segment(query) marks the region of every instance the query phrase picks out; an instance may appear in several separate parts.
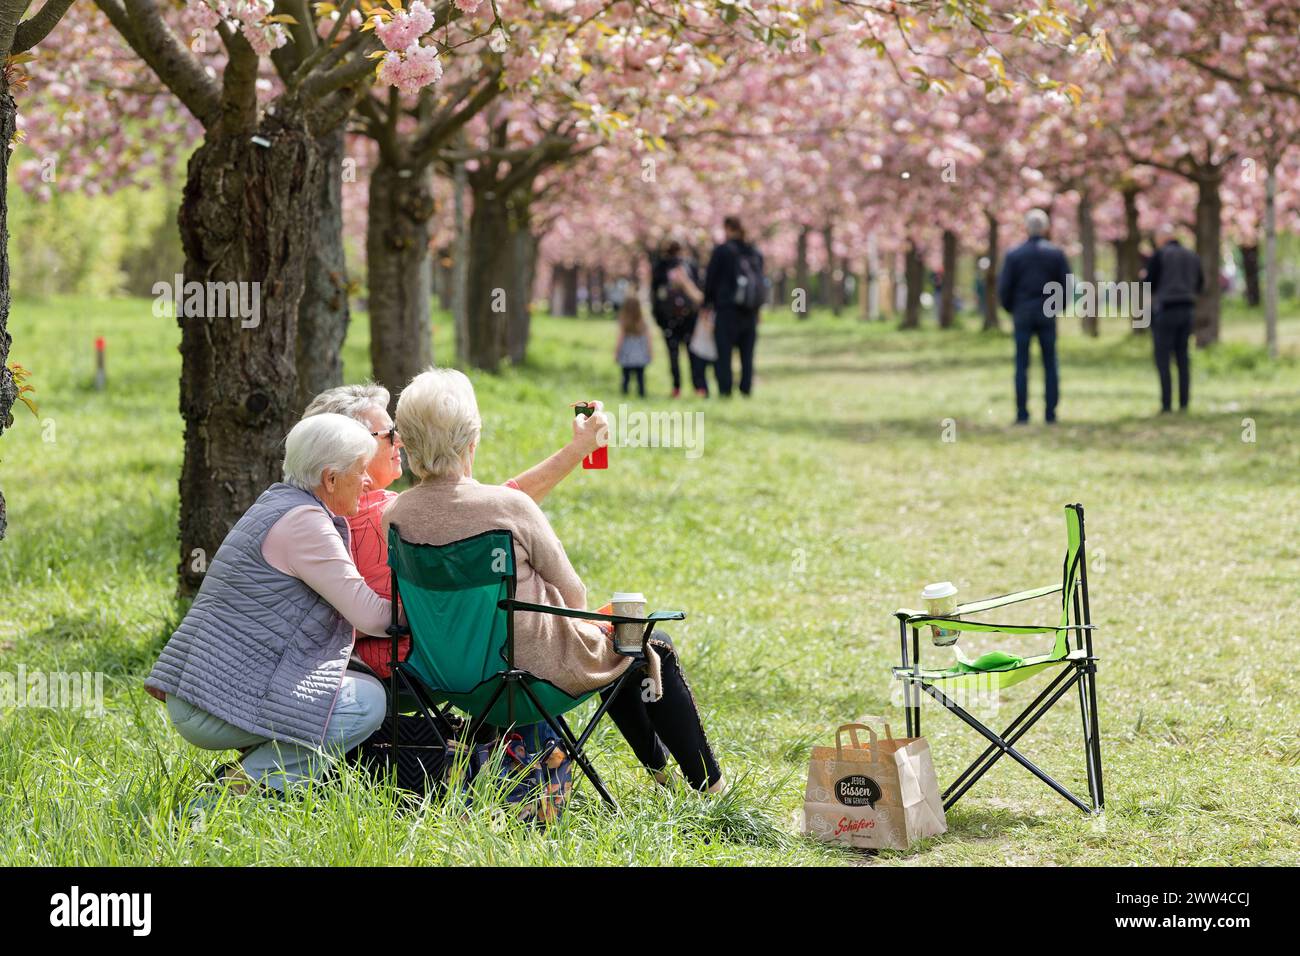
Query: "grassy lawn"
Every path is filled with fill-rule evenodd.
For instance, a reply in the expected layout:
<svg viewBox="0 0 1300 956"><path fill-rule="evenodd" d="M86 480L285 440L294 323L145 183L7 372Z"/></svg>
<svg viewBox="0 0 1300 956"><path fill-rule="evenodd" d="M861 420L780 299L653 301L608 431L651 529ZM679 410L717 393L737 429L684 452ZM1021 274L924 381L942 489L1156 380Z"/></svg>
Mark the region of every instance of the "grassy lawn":
<svg viewBox="0 0 1300 956"><path fill-rule="evenodd" d="M1295 645L1300 594L1300 309L1285 312L1282 362L1264 359L1259 316L1230 314L1223 346L1194 356L1193 412L1161 419L1149 341L1116 328L1091 341L1063 320L1061 424L1041 425L1041 370L1032 371L1034 425L1014 429L1009 337L962 330L908 332L822 315L803 323L774 314L761 325L757 391L753 400L669 402L662 348L649 372L650 396L629 408L704 410L704 453L692 459L681 449L612 449L610 471L574 474L545 507L594 600L620 588L645 591L654 605L689 611L673 632L712 739L737 787L722 800L656 791L611 727L597 736L597 754L623 812L606 813L584 781L563 823L544 834L500 821L484 801L401 807L395 793L349 778L282 803L232 799L197 828L172 824L172 806L192 795L216 757L186 746L139 683L180 615L173 597L181 423L177 409L178 329L142 300L63 300L15 305L13 358L33 371L41 419L22 411L0 444L0 480L10 504L10 536L0 547L0 671L96 671L105 674L105 714L9 707L0 716L0 863L9 864L930 864L1240 864L1300 862L1300 704ZM1063 504L1080 500L1087 510L1107 814L1088 819L1005 759L949 815L949 832L905 852L868 856L807 841L796 832L809 748L839 724L870 713L904 725L888 669L898 653L892 610L916 604L923 583L951 578L966 599L1059 581L1064 542ZM502 482L566 439L569 401L598 396L617 409L612 322L538 319L530 362L494 378L474 376L485 421L477 478ZM1022 741L1026 754L1076 792L1085 792L1078 713L1069 696ZM924 724L943 781L983 748L958 720L931 708ZM365 326L356 321L346 349L348 380L367 375ZM1034 680L1006 692L993 723L1009 721L1042 686ZM91 390L94 336L108 338L109 390ZM1037 652L1032 639L991 637L971 646ZM1012 622L1055 621L1050 598ZM437 322L436 354L447 358L451 326Z"/></svg>

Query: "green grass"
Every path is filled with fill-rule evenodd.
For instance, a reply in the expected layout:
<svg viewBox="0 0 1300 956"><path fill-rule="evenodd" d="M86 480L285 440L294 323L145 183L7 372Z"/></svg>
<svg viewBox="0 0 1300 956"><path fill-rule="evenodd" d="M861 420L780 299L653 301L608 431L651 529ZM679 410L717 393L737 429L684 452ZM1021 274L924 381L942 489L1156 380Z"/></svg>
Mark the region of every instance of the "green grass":
<svg viewBox="0 0 1300 956"><path fill-rule="evenodd" d="M1092 342L1063 321L1061 425L1013 429L1009 337L966 330L909 332L820 315L804 324L776 314L761 325L757 395L750 401L679 403L705 412L705 452L692 461L679 449L613 449L608 473L575 473L545 507L594 599L630 587L691 616L673 631L711 736L737 788L722 801L657 792L612 729L596 739L622 814L604 812L584 781L563 824L545 834L501 822L485 803L405 806L395 794L348 778L282 804L233 799L197 829L172 826L170 808L193 794L216 759L183 743L139 682L179 616L173 597L181 423L177 408L178 330L141 300L59 300L15 306L13 358L33 370L41 420L22 411L0 444L0 479L11 507L9 537L0 547L0 671L101 671L107 676L105 716L11 707L0 716L0 864L486 863L709 864L1235 864L1300 862L1296 583L1300 578L1300 376L1297 310L1285 311L1282 362L1265 360L1258 316L1231 312L1222 347L1194 355L1193 413L1159 419L1149 341L1115 330ZM869 856L812 843L796 832L808 751L838 724L871 713L904 723L888 674L898 649L891 611L914 602L923 583L950 578L970 598L1059 580L1065 502L1086 505L1108 809L1102 821L1083 817L1006 759L949 814L950 831L907 852ZM553 450L568 434L567 402L597 396L617 407L612 323L538 318L528 365L475 381L486 424L477 477L500 482ZM1063 703L1023 741L1025 753L1072 788L1084 790L1078 712ZM941 779L948 779L981 749L961 723L932 708L924 723ZM348 380L364 378L368 343L358 321L345 349ZM631 408L669 409L662 349L649 373L651 396ZM93 337L109 339L109 391L91 390ZM1037 691L1036 681L1008 691L995 722L1010 719ZM446 359L451 327L440 319L434 341ZM1015 620L1052 619L1050 601ZM1033 370L1034 413L1041 411L1041 375ZM1029 639L1003 639L1006 649L1032 649ZM1243 442L1243 420L1252 420L1257 441ZM956 441L942 441L945 419L954 420Z"/></svg>

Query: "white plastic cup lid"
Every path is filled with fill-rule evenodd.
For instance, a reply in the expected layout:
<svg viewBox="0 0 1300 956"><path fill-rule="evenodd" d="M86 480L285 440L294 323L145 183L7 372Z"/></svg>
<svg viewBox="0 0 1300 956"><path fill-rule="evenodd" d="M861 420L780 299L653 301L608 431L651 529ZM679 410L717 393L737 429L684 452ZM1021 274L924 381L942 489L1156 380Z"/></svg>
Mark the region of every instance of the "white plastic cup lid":
<svg viewBox="0 0 1300 956"><path fill-rule="evenodd" d="M611 599L611 603L645 603L645 598L643 594L631 592L615 592Z"/></svg>
<svg viewBox="0 0 1300 956"><path fill-rule="evenodd" d="M923 600L933 600L956 595L958 590L950 581L928 584L923 590L922 594Z"/></svg>

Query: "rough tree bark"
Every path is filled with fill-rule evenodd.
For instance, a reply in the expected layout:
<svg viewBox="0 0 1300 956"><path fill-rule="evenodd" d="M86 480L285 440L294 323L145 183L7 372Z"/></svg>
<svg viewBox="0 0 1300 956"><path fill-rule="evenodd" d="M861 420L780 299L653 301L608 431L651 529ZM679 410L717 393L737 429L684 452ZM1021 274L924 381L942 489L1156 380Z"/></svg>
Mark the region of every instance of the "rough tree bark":
<svg viewBox="0 0 1300 956"><path fill-rule="evenodd" d="M429 250L431 220L435 210L431 173L427 166L418 169L398 168L381 156L371 175L366 242L370 332L370 355L374 378L389 390L394 403L403 385L433 363L432 327L432 257Z"/></svg>
<svg viewBox="0 0 1300 956"><path fill-rule="evenodd" d="M1221 295L1220 279L1222 202L1220 191L1222 168L1215 168L1203 170L1197 181L1196 230L1196 246L1204 277L1204 292L1198 297L1194 317L1195 340L1198 347L1205 347L1217 342L1219 338Z"/></svg>
<svg viewBox="0 0 1300 956"><path fill-rule="evenodd" d="M183 594L197 590L209 561L231 527L257 495L279 479L284 436L296 421L298 390L296 351L299 306L305 285L324 169L321 145L308 131L300 109L282 98L275 113L264 116L256 132L270 146L251 145L249 135L211 131L190 160L179 216L186 283L259 283L261 308L258 323L251 327L225 309L209 310L205 301L197 315L180 315L182 366L180 406L185 425L185 450L180 483L180 584Z"/></svg>
<svg viewBox="0 0 1300 956"><path fill-rule="evenodd" d="M999 254L999 223L997 218L991 211L985 210L987 232L986 265L984 271L983 331L995 331L999 329L998 302L997 293Z"/></svg>
<svg viewBox="0 0 1300 956"><path fill-rule="evenodd" d="M487 166L469 173L469 182L473 198L469 227L469 272L467 280L468 361L476 368L495 373L506 354L507 297L510 286L510 237L508 199L499 192L493 167Z"/></svg>
<svg viewBox="0 0 1300 956"><path fill-rule="evenodd" d="M1082 278L1096 291L1097 272L1096 268L1097 256L1097 238L1092 197L1088 190L1081 190L1077 207L1077 226L1081 250ZM1095 309L1084 309L1081 318L1082 331L1088 336L1095 337L1099 334L1099 318Z"/></svg>
<svg viewBox="0 0 1300 956"><path fill-rule="evenodd" d="M1140 234L1137 199L1140 190L1133 184L1123 186L1121 193L1124 211L1125 231L1117 246L1117 264L1118 282L1138 282L1141 265L1140 258Z"/></svg>
<svg viewBox="0 0 1300 956"><path fill-rule="evenodd" d="M943 275L940 293L940 306L938 320L940 328L950 328L954 326L958 260L959 247L956 233L949 229L944 229L942 236L942 263Z"/></svg>
<svg viewBox="0 0 1300 956"><path fill-rule="evenodd" d="M512 363L519 364L525 360L531 332L531 309L538 241L532 230L531 208L532 184L528 184L513 191L508 204L510 240L509 257L509 273L511 284L507 291L507 353ZM589 310L594 302L595 269L589 275Z"/></svg>
<svg viewBox="0 0 1300 956"><path fill-rule="evenodd" d="M350 319L347 275L343 239L342 173L345 143L345 132L341 128L320 138L321 158L323 169L318 197L318 224L307 266L304 291L299 306L299 323L296 350L296 363L299 377L297 407L300 412L321 391L341 384L343 380L341 352Z"/></svg>
<svg viewBox="0 0 1300 956"><path fill-rule="evenodd" d="M906 301L903 320L900 327L904 329L915 329L920 327L921 299L925 275L924 261L914 241L909 240L905 256L904 279L906 290Z"/></svg>

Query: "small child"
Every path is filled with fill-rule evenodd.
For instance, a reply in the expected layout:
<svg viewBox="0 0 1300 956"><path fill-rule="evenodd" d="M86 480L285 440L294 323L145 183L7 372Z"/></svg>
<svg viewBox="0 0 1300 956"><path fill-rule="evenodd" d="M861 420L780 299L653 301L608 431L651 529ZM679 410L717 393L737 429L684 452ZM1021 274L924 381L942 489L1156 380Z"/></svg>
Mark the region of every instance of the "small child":
<svg viewBox="0 0 1300 956"><path fill-rule="evenodd" d="M650 363L652 354L651 341L638 298L634 295L628 295L623 302L618 315L619 336L616 347L616 360L622 369L622 394L628 394L631 377L635 373L639 396L645 398L644 369Z"/></svg>

